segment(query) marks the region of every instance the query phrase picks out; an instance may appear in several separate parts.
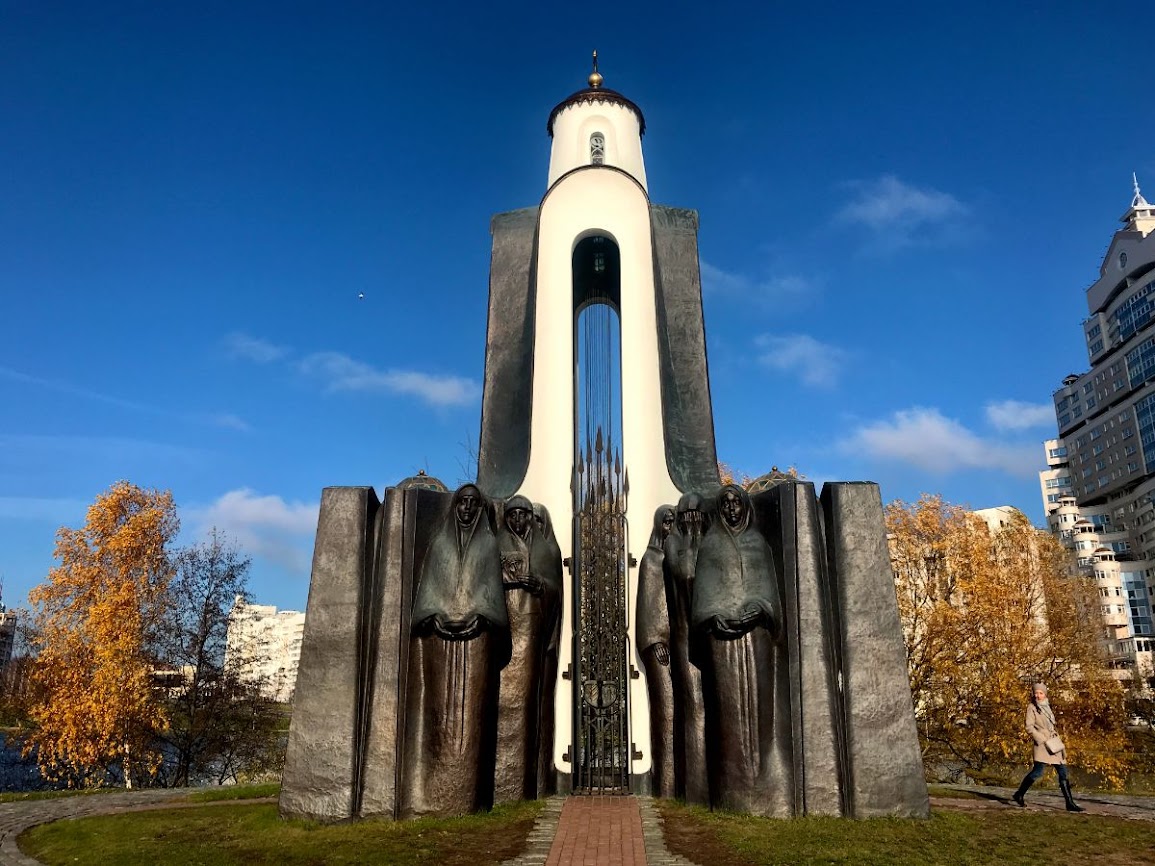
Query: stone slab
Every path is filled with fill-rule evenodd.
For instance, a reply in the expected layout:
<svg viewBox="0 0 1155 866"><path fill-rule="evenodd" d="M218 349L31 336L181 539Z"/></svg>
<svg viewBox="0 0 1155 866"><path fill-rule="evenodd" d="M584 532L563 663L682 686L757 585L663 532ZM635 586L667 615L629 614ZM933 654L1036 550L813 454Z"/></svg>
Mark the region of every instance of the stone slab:
<svg viewBox="0 0 1155 866"><path fill-rule="evenodd" d="M825 521L830 579L839 622L838 631L842 662L844 731L846 739L848 804L850 816L859 818L889 815L928 817L929 801L910 692L905 649L888 549L879 486L863 482L826 483L821 498Z"/></svg>

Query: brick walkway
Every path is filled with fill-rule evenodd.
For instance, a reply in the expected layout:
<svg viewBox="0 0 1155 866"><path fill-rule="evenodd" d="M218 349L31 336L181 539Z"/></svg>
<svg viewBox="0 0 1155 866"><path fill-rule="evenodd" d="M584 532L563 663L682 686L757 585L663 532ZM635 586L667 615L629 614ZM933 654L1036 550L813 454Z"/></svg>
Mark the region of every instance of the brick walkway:
<svg viewBox="0 0 1155 866"><path fill-rule="evenodd" d="M633 796L575 796L565 799L554 840L546 861L546 866L643 866L647 864L641 817L638 802Z"/></svg>

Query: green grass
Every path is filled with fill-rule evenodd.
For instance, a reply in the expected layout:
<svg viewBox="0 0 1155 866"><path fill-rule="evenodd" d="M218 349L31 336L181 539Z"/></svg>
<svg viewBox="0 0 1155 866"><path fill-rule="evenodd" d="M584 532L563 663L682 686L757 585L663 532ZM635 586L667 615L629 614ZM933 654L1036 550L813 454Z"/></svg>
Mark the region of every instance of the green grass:
<svg viewBox="0 0 1155 866"><path fill-rule="evenodd" d="M223 786L197 790L190 793L187 799L191 802L212 802L230 800L256 799L278 796L280 791L280 783L263 783L261 784L251 784Z"/></svg>
<svg viewBox="0 0 1155 866"><path fill-rule="evenodd" d="M666 802L661 804L668 848L706 866L851 866L979 866L984 863L1005 866L1040 866L1059 863L1068 866L1131 866L1155 863L1155 833L1150 823L1111 817L1058 813L1023 812L1017 809L964 811L937 809L928 820L884 818L859 821L829 818L808 818L784 821L708 812L704 809Z"/></svg>
<svg viewBox="0 0 1155 866"><path fill-rule="evenodd" d="M63 821L30 829L19 838L20 850L52 866L98 861L103 866L232 866L236 864L300 866L351 866L358 863L367 866L490 866L518 854L542 804L533 802L500 807L488 814L452 819L424 819L410 822L366 821L351 824L327 825L279 819L276 804L243 804L170 809Z"/></svg>

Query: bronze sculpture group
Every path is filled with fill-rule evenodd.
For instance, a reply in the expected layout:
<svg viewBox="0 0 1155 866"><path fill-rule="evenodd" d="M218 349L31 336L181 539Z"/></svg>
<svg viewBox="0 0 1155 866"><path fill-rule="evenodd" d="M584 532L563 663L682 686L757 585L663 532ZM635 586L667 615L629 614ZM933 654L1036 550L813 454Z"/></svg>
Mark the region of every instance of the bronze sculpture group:
<svg viewBox="0 0 1155 866"><path fill-rule="evenodd" d="M545 508L519 495L499 504L488 501L473 484L458 488L441 519L419 569L411 624L400 815L465 814L502 802L536 798L548 794L553 775L547 771L553 736L553 702L561 624L562 592L561 555Z"/></svg>
<svg viewBox="0 0 1155 866"><path fill-rule="evenodd" d="M790 727L790 696L781 592L770 546L754 524L753 504L745 489L726 484L713 499L715 508L706 510L707 497L686 493L676 506L661 506L655 514L653 534L640 568L637 617L639 648L647 671L653 753L653 788L657 794L754 814L791 815L794 785Z"/></svg>

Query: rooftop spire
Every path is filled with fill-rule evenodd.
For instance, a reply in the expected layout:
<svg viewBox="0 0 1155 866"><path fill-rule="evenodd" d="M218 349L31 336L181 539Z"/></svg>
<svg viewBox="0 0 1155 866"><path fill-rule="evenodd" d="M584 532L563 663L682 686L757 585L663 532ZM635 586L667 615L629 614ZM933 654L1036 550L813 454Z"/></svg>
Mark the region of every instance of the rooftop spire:
<svg viewBox="0 0 1155 866"><path fill-rule="evenodd" d="M1132 208L1141 207L1148 207L1149 203L1145 199L1141 193L1137 179L1137 175L1133 171L1133 184L1134 196L1131 205ZM596 51L595 53L595 71L596 69Z"/></svg>
<svg viewBox="0 0 1155 866"><path fill-rule="evenodd" d="M598 63L597 52L595 48L592 53L592 71L588 78L588 83L590 87L595 89L600 88L603 82L603 77L598 70Z"/></svg>

